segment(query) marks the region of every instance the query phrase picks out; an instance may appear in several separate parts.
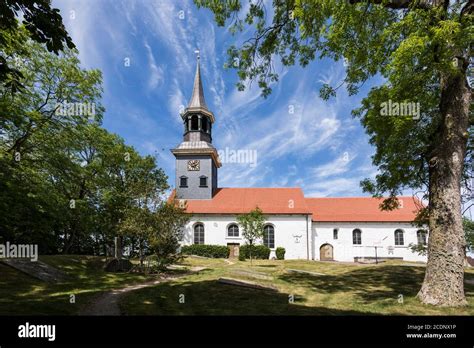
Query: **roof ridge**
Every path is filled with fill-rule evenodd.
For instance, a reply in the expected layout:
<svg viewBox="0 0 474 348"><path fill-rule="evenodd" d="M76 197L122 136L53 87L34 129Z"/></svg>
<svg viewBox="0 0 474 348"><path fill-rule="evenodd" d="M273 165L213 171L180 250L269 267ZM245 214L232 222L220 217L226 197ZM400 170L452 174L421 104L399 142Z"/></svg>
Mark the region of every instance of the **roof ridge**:
<svg viewBox="0 0 474 348"><path fill-rule="evenodd" d="M305 197L305 199L379 199L390 198L388 197L381 197L363 196L349 196L345 197ZM419 198L411 196L396 196L399 198L414 198L419 199Z"/></svg>

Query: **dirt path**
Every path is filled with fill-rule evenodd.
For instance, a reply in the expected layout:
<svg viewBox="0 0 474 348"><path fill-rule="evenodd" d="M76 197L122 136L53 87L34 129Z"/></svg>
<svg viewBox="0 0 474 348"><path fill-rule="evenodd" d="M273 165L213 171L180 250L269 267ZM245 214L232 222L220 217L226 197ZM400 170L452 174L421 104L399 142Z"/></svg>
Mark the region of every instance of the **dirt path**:
<svg viewBox="0 0 474 348"><path fill-rule="evenodd" d="M153 286L163 282L177 279L184 276L204 270L206 267L191 267L190 273L178 276L170 277L165 277L155 280L139 284L132 285L106 292L95 299L81 310L78 314L86 316L90 315L105 316L118 316L122 314L120 311L119 304L120 297L129 292Z"/></svg>

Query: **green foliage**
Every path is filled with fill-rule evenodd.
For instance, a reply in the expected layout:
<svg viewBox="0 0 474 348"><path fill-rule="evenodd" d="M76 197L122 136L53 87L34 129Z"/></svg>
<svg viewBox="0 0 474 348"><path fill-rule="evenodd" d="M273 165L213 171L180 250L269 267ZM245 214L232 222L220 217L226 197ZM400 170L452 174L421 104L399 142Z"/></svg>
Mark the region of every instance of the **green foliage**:
<svg viewBox="0 0 474 348"><path fill-rule="evenodd" d="M425 256L427 255L427 249L428 251L427 245L415 243L410 243L408 246L409 249L414 253L416 253L420 255Z"/></svg>
<svg viewBox="0 0 474 348"><path fill-rule="evenodd" d="M104 255L113 244L113 238L121 233L125 245L134 251L139 248L142 255L158 250L158 254L167 252L166 237L153 239L155 249L150 249L150 237L157 224L154 219L167 186L167 176L157 166L155 158L149 156L143 157L132 147L125 144L122 138L105 130L101 126L104 109L101 104L102 80L101 71L81 69L76 50L66 50L58 55L51 53L42 45L29 39L25 27L13 32L2 31L3 49L11 66L15 66L25 78L24 84L28 92L11 95L6 87L0 85L0 210L0 241L39 244L40 254L61 253L72 253ZM76 103L93 105L88 112L58 112L60 105L69 105L63 103Z"/></svg>
<svg viewBox="0 0 474 348"><path fill-rule="evenodd" d="M286 252L285 248L281 247L277 247L275 252L276 254L277 259L280 260L284 260L285 252Z"/></svg>
<svg viewBox="0 0 474 348"><path fill-rule="evenodd" d="M463 220L463 224L465 235L466 242L466 246L467 250L472 251L474 250L474 221L469 219L465 217Z"/></svg>
<svg viewBox="0 0 474 348"><path fill-rule="evenodd" d="M147 238L149 241L151 250L157 257L159 269L166 269L167 266L180 260L181 256L179 252L179 240L181 239L183 226L189 221L190 216L185 213L184 209L177 206L171 203L163 202L159 207L155 213L151 215L150 227L151 233Z"/></svg>
<svg viewBox="0 0 474 348"><path fill-rule="evenodd" d="M12 1L5 1L0 3L0 16L1 20L0 31L0 83L8 90L14 93L24 88L22 81L25 77L22 72L7 60L7 55L4 55L9 40L8 35L17 31L20 27L18 18L21 13L22 27L26 28L25 35L22 36L22 42L24 42L29 38L41 44L45 44L48 51L56 53L67 48L71 49L75 47L62 22L62 18L58 9L52 8L50 0L39 0L35 1L23 0L16 0Z"/></svg>
<svg viewBox="0 0 474 348"><path fill-rule="evenodd" d="M471 52L474 34L473 27L473 7L468 0L445 2L447 7L415 1L398 2L392 1L299 0L289 1L273 1L271 10L265 8L264 2L257 2L245 8L240 1L194 0L198 7L206 7L212 11L219 26L229 26L246 36L241 45L229 46L227 67L235 69L239 78L236 86L242 91L251 81L257 81L265 98L271 91L271 87L278 78L273 69L274 60L279 58L284 66L299 64L304 67L315 59L331 58L337 61L344 59L346 76L334 86L322 84L319 95L324 99L333 98L340 87L345 87L350 95L356 94L364 82L378 75L384 78L381 85L372 89L353 114L360 118L370 137L370 142L377 149L372 161L380 170L375 179L362 181L363 189L377 196L388 195L394 198L408 188L425 190L428 184L429 164L433 149L437 143L440 119L440 77L461 74L465 76ZM398 102L411 101L420 105L420 117L406 116L380 116L381 104L390 100ZM466 176L472 162L474 135L473 120L468 129L468 150L464 159Z"/></svg>
<svg viewBox="0 0 474 348"><path fill-rule="evenodd" d="M255 209L246 214L241 215L237 217L237 220L242 229L242 235L244 239L250 246L254 245L255 241L259 239L263 238L265 219L262 212L260 208L256 207ZM253 249L251 247L249 257L252 261L252 253Z"/></svg>
<svg viewBox="0 0 474 348"><path fill-rule="evenodd" d="M242 229L242 236L249 244L253 244L257 239L263 238L263 230L265 222L265 219L262 212L257 206L256 208L247 214L243 214L237 217L237 220Z"/></svg>
<svg viewBox="0 0 474 348"><path fill-rule="evenodd" d="M181 252L186 255L194 255L212 258L228 258L229 256L230 250L227 246L217 245L195 244L190 245L186 245L181 247Z"/></svg>
<svg viewBox="0 0 474 348"><path fill-rule="evenodd" d="M263 245L242 245L239 249L239 260L252 259L264 259L268 260L270 255L271 249Z"/></svg>

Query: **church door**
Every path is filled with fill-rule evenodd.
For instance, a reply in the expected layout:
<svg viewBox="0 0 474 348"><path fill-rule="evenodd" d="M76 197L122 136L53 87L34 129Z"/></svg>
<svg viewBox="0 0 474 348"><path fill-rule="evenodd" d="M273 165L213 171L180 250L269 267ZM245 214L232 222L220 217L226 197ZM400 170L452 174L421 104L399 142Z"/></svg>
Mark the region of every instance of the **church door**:
<svg viewBox="0 0 474 348"><path fill-rule="evenodd" d="M229 248L230 249L229 258L238 258L239 256L239 244L237 243L229 243L227 244Z"/></svg>
<svg viewBox="0 0 474 348"><path fill-rule="evenodd" d="M320 247L320 260L323 261L333 261L333 246L329 244L325 244Z"/></svg>

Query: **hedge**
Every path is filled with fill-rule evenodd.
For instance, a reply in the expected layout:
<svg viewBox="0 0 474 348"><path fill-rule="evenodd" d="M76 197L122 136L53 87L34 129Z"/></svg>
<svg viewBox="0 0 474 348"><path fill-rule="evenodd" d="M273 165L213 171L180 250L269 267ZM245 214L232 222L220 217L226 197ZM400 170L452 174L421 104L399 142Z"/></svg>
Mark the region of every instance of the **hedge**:
<svg viewBox="0 0 474 348"><path fill-rule="evenodd" d="M254 245L252 246L248 245L244 245L239 247L239 260L243 260L251 258L250 257L250 250L252 247L252 259L269 259L270 253L270 248L267 247L263 245Z"/></svg>
<svg viewBox="0 0 474 348"><path fill-rule="evenodd" d="M275 252L276 254L277 259L279 260L283 260L284 258L285 252L286 252L285 248L281 247L277 247Z"/></svg>
<svg viewBox="0 0 474 348"><path fill-rule="evenodd" d="M182 254L189 255L194 255L212 258L229 258L230 249L226 246L216 245L196 244L188 245L182 246L181 250Z"/></svg>

